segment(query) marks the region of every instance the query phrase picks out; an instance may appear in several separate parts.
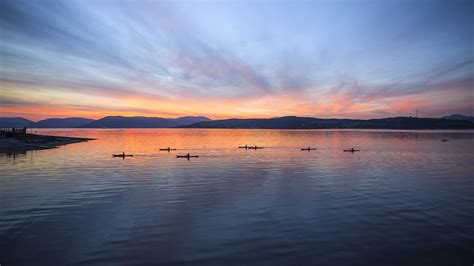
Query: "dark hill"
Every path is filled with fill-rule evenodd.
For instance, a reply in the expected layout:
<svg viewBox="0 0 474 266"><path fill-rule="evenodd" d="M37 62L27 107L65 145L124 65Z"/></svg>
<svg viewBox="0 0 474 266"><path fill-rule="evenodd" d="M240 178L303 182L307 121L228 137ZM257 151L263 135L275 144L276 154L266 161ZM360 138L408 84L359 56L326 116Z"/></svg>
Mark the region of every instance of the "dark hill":
<svg viewBox="0 0 474 266"><path fill-rule="evenodd" d="M267 129L357 129L474 129L474 123L461 120L455 120L428 118L396 117L390 118L362 120L342 119L325 119L306 117L284 117L265 119L230 119L201 122L181 127L192 128L244 128Z"/></svg>
<svg viewBox="0 0 474 266"><path fill-rule="evenodd" d="M13 128L13 127L17 128L30 127L35 122L19 117L0 117L0 128Z"/></svg>
<svg viewBox="0 0 474 266"><path fill-rule="evenodd" d="M83 126L81 127L92 128L164 128L180 126L188 125L189 124L204 121L209 121L208 117L184 117L180 118L172 119L153 117L143 117L137 116L133 117L115 116L108 116Z"/></svg>
<svg viewBox="0 0 474 266"><path fill-rule="evenodd" d="M207 121L212 121L208 118L203 116L185 116L187 117L182 117L174 119L170 119L173 120L177 125L177 126L193 124L195 123Z"/></svg>
<svg viewBox="0 0 474 266"><path fill-rule="evenodd" d="M41 128L71 128L80 127L89 124L95 120L92 119L73 117L69 118L51 118L39 121L33 125L34 127Z"/></svg>
<svg viewBox="0 0 474 266"><path fill-rule="evenodd" d="M457 114L451 114L453 115L444 116L443 119L458 120L464 120L469 121L474 123L474 116L468 116Z"/></svg>
<svg viewBox="0 0 474 266"><path fill-rule="evenodd" d="M82 127L93 128L157 128L172 127L176 125L174 122L167 119L162 118L148 117L135 117L113 116L109 116L102 118Z"/></svg>

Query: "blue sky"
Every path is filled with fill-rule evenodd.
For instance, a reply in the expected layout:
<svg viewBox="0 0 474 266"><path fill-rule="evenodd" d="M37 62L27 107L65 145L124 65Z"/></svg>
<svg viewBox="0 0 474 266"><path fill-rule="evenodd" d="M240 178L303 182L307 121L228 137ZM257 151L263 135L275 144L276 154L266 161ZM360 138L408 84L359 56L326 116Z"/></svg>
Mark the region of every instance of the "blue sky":
<svg viewBox="0 0 474 266"><path fill-rule="evenodd" d="M0 12L1 39L0 100L2 116L22 116L34 119L69 116L98 117L117 114L173 117L185 115L205 115L215 118L240 117L269 117L287 115L362 118L414 114L417 107L423 116L438 116L451 113L473 114L474 62L474 1L113 1L99 0L69 1L18 1L2 0Z"/></svg>

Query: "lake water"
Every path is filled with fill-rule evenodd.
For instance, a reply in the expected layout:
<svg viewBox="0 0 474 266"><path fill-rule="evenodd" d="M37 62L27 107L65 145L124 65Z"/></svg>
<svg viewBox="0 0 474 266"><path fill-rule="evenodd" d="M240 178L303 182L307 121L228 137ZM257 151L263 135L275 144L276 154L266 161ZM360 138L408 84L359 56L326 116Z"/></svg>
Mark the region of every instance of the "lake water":
<svg viewBox="0 0 474 266"><path fill-rule="evenodd" d="M0 262L1 266L16 265L319 265L473 265L474 258L474 131L332 131L176 129L70 130L43 130L39 133L46 134L98 138L94 141L69 145L50 150L30 151L23 154L0 154ZM245 144L263 146L263 150L246 150L236 148ZM134 154L129 158L113 158L110 154L123 152ZM178 159L176 154L197 154L200 158ZM345 148L361 148L357 153L341 152ZM300 147L318 147L316 151L300 151ZM168 146L180 150L168 152L158 150Z"/></svg>

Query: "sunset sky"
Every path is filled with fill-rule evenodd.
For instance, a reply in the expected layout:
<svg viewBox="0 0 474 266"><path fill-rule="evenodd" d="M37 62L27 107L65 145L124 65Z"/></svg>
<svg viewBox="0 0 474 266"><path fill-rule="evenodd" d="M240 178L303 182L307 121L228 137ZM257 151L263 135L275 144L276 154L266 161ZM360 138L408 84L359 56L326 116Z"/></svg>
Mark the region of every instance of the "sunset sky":
<svg viewBox="0 0 474 266"><path fill-rule="evenodd" d="M79 116L93 118L111 115L174 117L192 115L203 115L211 118L297 116L352 118L372 118L415 114L417 107L421 116L434 117L455 113L474 115L474 1L264 1L118 1L96 0L69 1L35 1L1 0L0 5L1 46L0 93L0 116L19 116L35 120L51 117Z"/></svg>

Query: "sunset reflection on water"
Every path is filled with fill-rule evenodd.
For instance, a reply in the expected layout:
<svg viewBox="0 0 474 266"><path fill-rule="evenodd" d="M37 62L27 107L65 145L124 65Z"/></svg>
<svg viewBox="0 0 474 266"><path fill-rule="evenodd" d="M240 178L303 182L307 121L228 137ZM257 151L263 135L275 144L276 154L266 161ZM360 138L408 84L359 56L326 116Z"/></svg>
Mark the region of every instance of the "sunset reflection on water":
<svg viewBox="0 0 474 266"><path fill-rule="evenodd" d="M473 156L470 148L474 143L474 133L470 131L379 131L172 129L40 129L41 134L96 138L92 141L64 146L55 149L31 151L21 154L1 154L0 203L0 249L6 264L161 264L223 264L232 263L257 265L289 262L335 264L350 261L354 265L363 265L375 261L390 264L450 264L470 261L474 231L472 223L473 206ZM265 147L258 150L238 149L246 144ZM124 152L135 156L115 159L111 154ZM200 156L189 160L175 155L188 154ZM353 147L361 150L357 153L347 153L342 150ZM169 152L158 150L167 146L178 150ZM306 147L316 147L315 151L300 151ZM419 251L427 256L415 256Z"/></svg>

